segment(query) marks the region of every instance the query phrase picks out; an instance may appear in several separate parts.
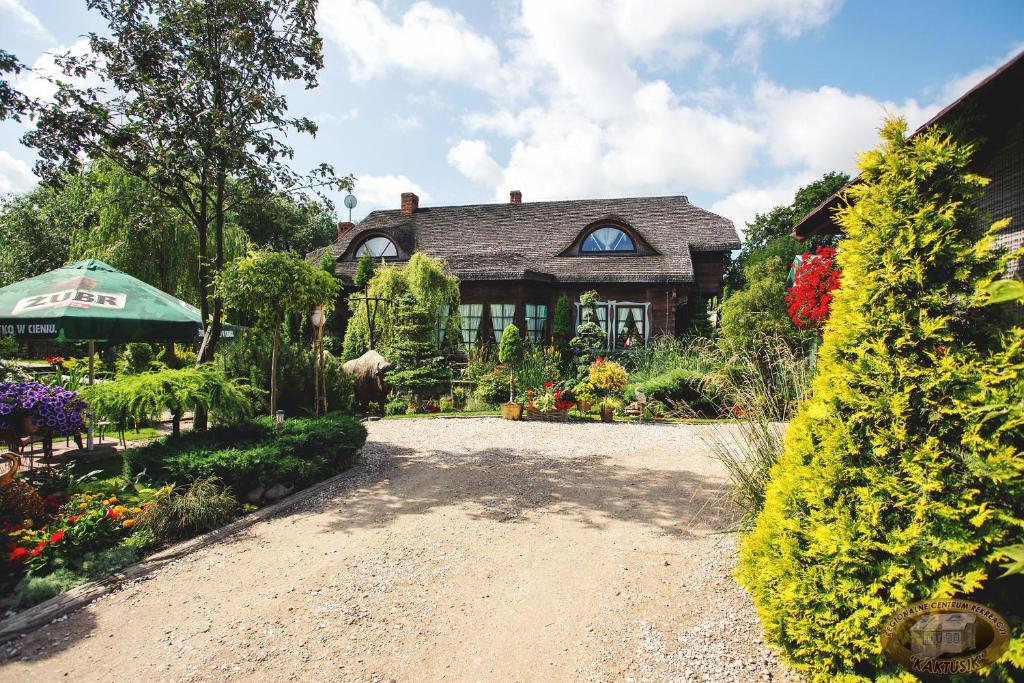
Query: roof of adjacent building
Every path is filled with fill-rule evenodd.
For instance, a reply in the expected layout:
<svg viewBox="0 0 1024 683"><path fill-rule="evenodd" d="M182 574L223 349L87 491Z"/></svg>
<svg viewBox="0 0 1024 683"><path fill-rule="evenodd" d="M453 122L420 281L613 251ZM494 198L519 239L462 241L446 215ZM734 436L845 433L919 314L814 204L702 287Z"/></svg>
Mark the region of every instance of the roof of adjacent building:
<svg viewBox="0 0 1024 683"><path fill-rule="evenodd" d="M376 210L332 245L308 255L318 260L327 249L338 262L337 275L351 279L357 266L353 255L365 239L380 234L391 238L405 258L417 251L446 260L453 273L463 280L525 280L573 282L692 282L695 276L690 252L737 250L741 246L732 221L691 204L684 195L672 196L490 204L419 208L410 215L397 210ZM565 255L588 229L606 222L628 227L645 243L641 254L605 255Z"/></svg>
<svg viewBox="0 0 1024 683"><path fill-rule="evenodd" d="M995 133L1014 117L1019 121L1020 107L1015 104L1024 80L1024 51L1022 51L957 99L945 107L927 122L914 131L911 137L935 125L947 125L962 116L981 117L981 121L972 121L978 128L984 142L990 142ZM800 241L818 233L839 232L833 221L833 213L841 204L845 190L861 180L858 175L795 224L790 236Z"/></svg>

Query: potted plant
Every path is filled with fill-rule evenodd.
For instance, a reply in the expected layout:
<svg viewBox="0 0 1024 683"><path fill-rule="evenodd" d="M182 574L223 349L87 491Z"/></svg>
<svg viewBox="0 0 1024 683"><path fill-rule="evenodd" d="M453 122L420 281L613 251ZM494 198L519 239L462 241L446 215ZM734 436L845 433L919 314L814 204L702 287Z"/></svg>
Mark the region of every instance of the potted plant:
<svg viewBox="0 0 1024 683"><path fill-rule="evenodd" d="M503 330L499 347L499 361L509 367L509 400L501 405L502 418L513 420L520 419L522 412L522 405L515 401L515 367L522 362L524 351L522 340L519 330L514 324L510 324Z"/></svg>
<svg viewBox="0 0 1024 683"><path fill-rule="evenodd" d="M574 403L563 396L563 392L555 386L554 382L546 381L543 386L543 391L538 395L531 390L528 394L531 399L527 405L526 414L527 419L536 420L566 421L568 417L568 410L573 407Z"/></svg>
<svg viewBox="0 0 1024 683"><path fill-rule="evenodd" d="M614 412L622 408L622 401L610 396L605 396L598 401L596 405L599 411L601 421L609 423L614 421Z"/></svg>
<svg viewBox="0 0 1024 683"><path fill-rule="evenodd" d="M601 412L601 420L605 422L613 421L614 412L623 405L619 397L627 385L628 377L625 369L618 363L599 357L590 366L588 372L588 382L600 398L597 405Z"/></svg>

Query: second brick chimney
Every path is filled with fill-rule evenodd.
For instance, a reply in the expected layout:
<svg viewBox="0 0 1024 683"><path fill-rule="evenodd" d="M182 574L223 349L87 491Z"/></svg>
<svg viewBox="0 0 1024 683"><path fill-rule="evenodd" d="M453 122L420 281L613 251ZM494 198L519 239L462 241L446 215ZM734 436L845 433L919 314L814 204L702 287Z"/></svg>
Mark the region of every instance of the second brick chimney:
<svg viewBox="0 0 1024 683"><path fill-rule="evenodd" d="M355 227L354 223L346 221L340 221L337 226L337 238L338 240L342 239L345 235Z"/></svg>
<svg viewBox="0 0 1024 683"><path fill-rule="evenodd" d="M401 194L401 214L406 215L412 215L418 208L419 199L417 195L411 192L406 192Z"/></svg>
<svg viewBox="0 0 1024 683"><path fill-rule="evenodd" d="M522 204L522 192L518 190L511 190L510 193L510 204Z"/></svg>

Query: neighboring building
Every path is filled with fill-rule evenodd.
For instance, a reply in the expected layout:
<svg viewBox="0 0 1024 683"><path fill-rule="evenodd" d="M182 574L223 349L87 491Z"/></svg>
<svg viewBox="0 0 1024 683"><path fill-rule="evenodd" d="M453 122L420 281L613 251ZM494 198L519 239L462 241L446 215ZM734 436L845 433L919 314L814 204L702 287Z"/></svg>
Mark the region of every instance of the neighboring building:
<svg viewBox="0 0 1024 683"><path fill-rule="evenodd" d="M508 323L514 322L537 344L550 339L554 303L563 292L577 303L580 293L594 288L602 298L599 313L607 334L609 349L627 348L654 335L684 332L695 315L706 315L705 302L722 291L725 254L741 245L730 220L690 204L685 196L540 202L523 202L521 192L512 191L509 203L421 208L416 194L403 193L399 210L373 211L358 226L341 222L337 242L326 248L336 260L336 274L350 285L362 252L387 261L402 262L418 251L444 260L461 282L463 343L497 338ZM320 259L324 249L308 255L312 259Z"/></svg>
<svg viewBox="0 0 1024 683"><path fill-rule="evenodd" d="M959 654L976 649L976 629L977 615L957 612L951 613L938 612L919 617L910 629L912 654L921 657L935 658L947 654Z"/></svg>
<svg viewBox="0 0 1024 683"><path fill-rule="evenodd" d="M973 171L992 180L981 196L980 208L988 221L1011 217L1010 226L1001 232L997 240L999 245L1012 250L1024 246L1024 97L1024 53L1023 51L968 92L941 111L914 134L935 125L963 125L970 133L980 137L980 143L974 155ZM796 240L803 240L815 234L841 233L833 218L833 213L842 203L843 188L804 217L794 227L792 235ZM1020 261L1011 268L1013 273L1020 273ZM855 177L846 187L859 181Z"/></svg>

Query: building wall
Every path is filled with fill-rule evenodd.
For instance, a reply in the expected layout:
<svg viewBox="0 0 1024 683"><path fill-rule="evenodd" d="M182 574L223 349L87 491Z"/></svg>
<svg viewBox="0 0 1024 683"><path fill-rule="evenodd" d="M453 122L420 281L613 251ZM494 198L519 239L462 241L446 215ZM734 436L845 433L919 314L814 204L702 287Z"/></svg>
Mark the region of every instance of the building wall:
<svg viewBox="0 0 1024 683"><path fill-rule="evenodd" d="M982 161L978 172L992 180L984 191L980 205L984 220L993 221L1009 217L1011 221L1010 225L998 235L997 244L1008 249L1018 249L1024 246L1024 123L1019 121L1004 131L1001 141L994 141L996 150L989 159ZM1019 259L1011 268L1011 273L1017 277L1021 277L1021 263Z"/></svg>

